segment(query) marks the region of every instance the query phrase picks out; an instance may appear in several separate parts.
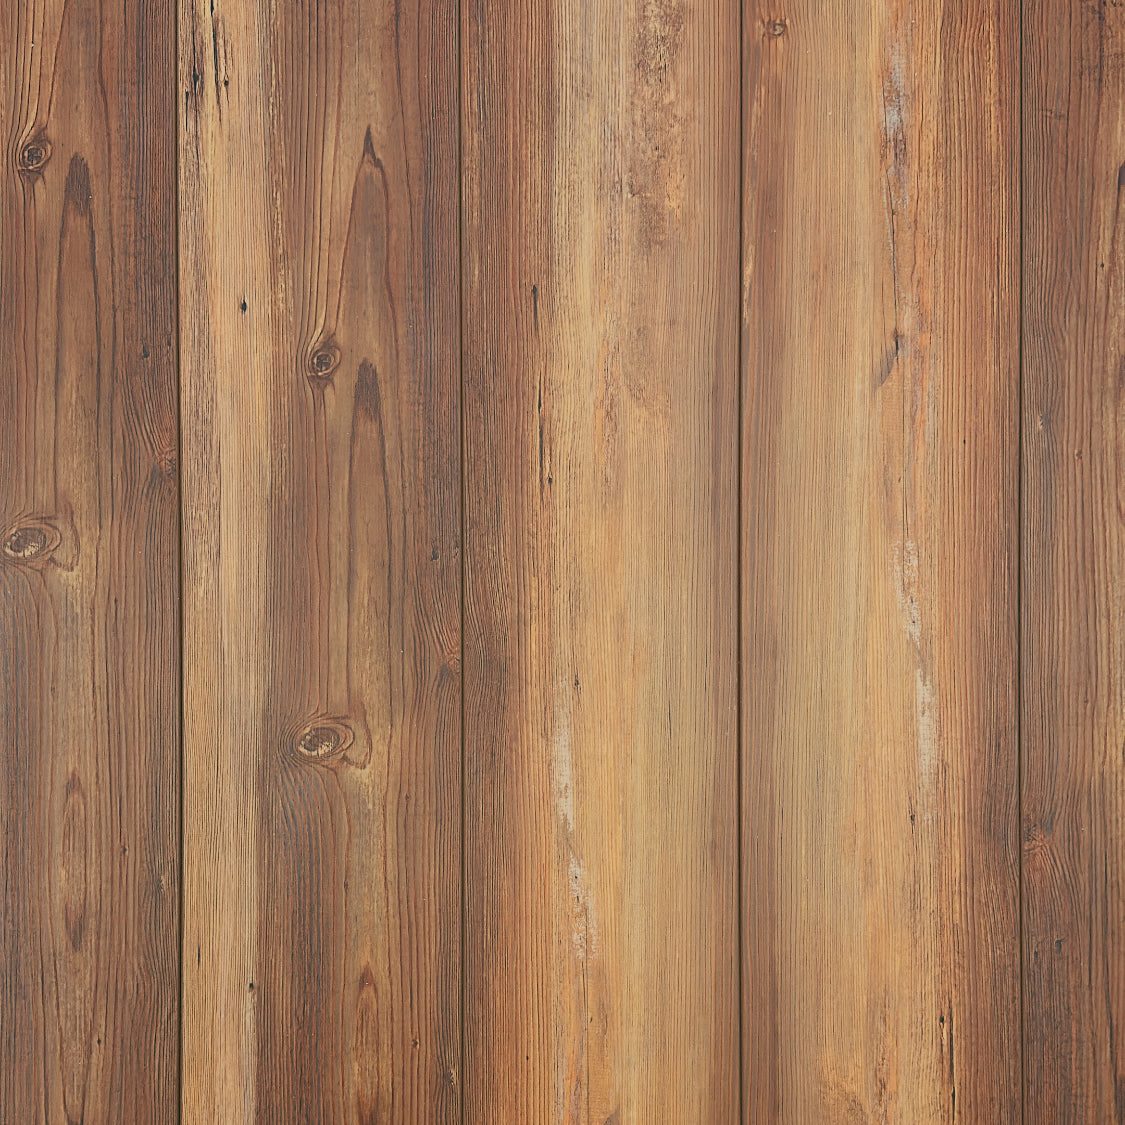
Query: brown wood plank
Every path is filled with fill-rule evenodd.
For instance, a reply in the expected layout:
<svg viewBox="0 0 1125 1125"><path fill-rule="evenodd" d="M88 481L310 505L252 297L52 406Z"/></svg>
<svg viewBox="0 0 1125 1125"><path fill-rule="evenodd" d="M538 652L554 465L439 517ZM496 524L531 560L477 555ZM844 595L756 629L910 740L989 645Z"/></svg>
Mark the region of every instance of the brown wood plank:
<svg viewBox="0 0 1125 1125"><path fill-rule="evenodd" d="M1024 307L1022 614L1023 843L1026 1097L1027 1125L1125 1121L1125 764L1125 594L1120 579L1125 540L1123 388L1125 345L1125 10L1112 3L1072 5L1046 0L1029 0L1024 6Z"/></svg>
<svg viewBox="0 0 1125 1125"><path fill-rule="evenodd" d="M729 0L597 0L581 6L553 0L503 0L463 5L463 177L466 584L465 680L466 1122L731 1122L738 1114L737 847L737 452L738 10Z"/></svg>
<svg viewBox="0 0 1125 1125"><path fill-rule="evenodd" d="M460 1115L460 613L457 20L450 3L336 0L280 7L264 0L182 0L180 15L181 212L185 549L185 729L184 1116L188 1122L447 1122Z"/></svg>
<svg viewBox="0 0 1125 1125"><path fill-rule="evenodd" d="M0 19L0 133L6 140L0 180L0 631L0 1090L0 1120L7 1122L177 1120L178 994L178 507L174 244L173 11L166 5L36 2L5 6Z"/></svg>
<svg viewBox="0 0 1125 1125"><path fill-rule="evenodd" d="M174 9L162 1L105 5L87 0L28 0L0 10L0 403L0 967L0 1120L9 1123L178 1121L179 716L177 387L176 383Z"/></svg>
<svg viewBox="0 0 1125 1125"><path fill-rule="evenodd" d="M744 187L742 483L744 1122L1018 1122L1020 1113L1017 683L1018 403L1018 8L998 0L922 4L794 1L784 6L748 3L744 12Z"/></svg>

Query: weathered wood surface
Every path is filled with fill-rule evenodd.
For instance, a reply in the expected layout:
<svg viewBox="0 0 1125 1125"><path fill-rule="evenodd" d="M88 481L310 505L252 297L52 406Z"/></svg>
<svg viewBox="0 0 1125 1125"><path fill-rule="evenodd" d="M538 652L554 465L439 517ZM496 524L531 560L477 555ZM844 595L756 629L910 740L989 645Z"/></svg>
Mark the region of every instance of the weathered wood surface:
<svg viewBox="0 0 1125 1125"><path fill-rule="evenodd" d="M1121 527L1125 511L1125 381L1125 11L1115 3L1066 6L1053 0L1028 0L1024 7L1023 153L1023 296L1022 735L1025 1118L1027 1125L1125 1122L1125 677L1125 533Z"/></svg>
<svg viewBox="0 0 1125 1125"><path fill-rule="evenodd" d="M177 1121L179 807L178 476L175 289L175 199L174 11L164 2L104 6L91 0L29 0L0 8L0 418L0 984L0 1120L8 1123Z"/></svg>
<svg viewBox="0 0 1125 1125"><path fill-rule="evenodd" d="M1125 1119L1125 793L1118 402L1124 360L1125 17L1113 2L828 1L568 0L177 0L27 0L0 8L0 1122L584 1123L1113 1122Z"/></svg>
<svg viewBox="0 0 1125 1125"><path fill-rule="evenodd" d="M326 2L282 7L253 0L183 0L180 15L181 176L180 229L183 360L185 813L183 1105L186 1122L440 1122L460 1119L460 529L456 7L444 3Z"/></svg>
<svg viewBox="0 0 1125 1125"><path fill-rule="evenodd" d="M781 8L750 4L744 10L742 570L742 838L744 1122L1019 1122L1021 1113L1018 831L1017 622L1019 321L1018 196L1018 9L1004 2L918 4L797 1Z"/></svg>
<svg viewBox="0 0 1125 1125"><path fill-rule="evenodd" d="M462 7L465 501L465 1122L731 1122L738 1116L737 839L737 661L738 10L732 3L503 1Z"/></svg>

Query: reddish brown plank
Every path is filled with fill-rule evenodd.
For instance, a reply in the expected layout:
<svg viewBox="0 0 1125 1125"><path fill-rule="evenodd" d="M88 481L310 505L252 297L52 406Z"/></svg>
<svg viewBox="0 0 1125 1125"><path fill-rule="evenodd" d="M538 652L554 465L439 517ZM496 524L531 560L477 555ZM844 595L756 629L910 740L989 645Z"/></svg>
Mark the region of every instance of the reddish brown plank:
<svg viewBox="0 0 1125 1125"><path fill-rule="evenodd" d="M178 1120L178 506L174 192L175 188L174 15L167 3L105 5L89 0L31 0L4 6L0 19L0 416L0 901L0 1120L7 1122L170 1122Z"/></svg>
<svg viewBox="0 0 1125 1125"><path fill-rule="evenodd" d="M1024 5L1024 190L1022 648L1025 1121L1030 1125L1125 1122L1125 756L1125 619L1123 503L1125 315L1125 11L1115 3L1064 4L1050 0L1028 0Z"/></svg>

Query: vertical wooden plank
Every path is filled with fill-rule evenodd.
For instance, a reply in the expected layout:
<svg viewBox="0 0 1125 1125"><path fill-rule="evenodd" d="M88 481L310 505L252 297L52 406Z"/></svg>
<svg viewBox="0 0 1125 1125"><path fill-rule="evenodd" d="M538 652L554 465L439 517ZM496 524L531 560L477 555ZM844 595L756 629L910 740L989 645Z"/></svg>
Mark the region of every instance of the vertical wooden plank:
<svg viewBox="0 0 1125 1125"><path fill-rule="evenodd" d="M0 473L0 1120L7 1122L145 1122L178 1120L178 506L175 284L174 10L164 2L105 5L89 0L28 0L0 11Z"/></svg>
<svg viewBox="0 0 1125 1125"><path fill-rule="evenodd" d="M442 0L334 0L281 7L266 0L182 0L180 13L181 211L185 553L185 693L184 1116L188 1122L445 1122L460 1112L460 543L456 7Z"/></svg>
<svg viewBox="0 0 1125 1125"><path fill-rule="evenodd" d="M1125 1121L1125 852L1120 826L1125 822L1125 592L1120 581L1125 539L1125 175L1125 11L1115 3L1072 5L1046 0L1024 3L1024 193L1022 643L1023 810L1026 1120L1030 1124Z"/></svg>
<svg viewBox="0 0 1125 1125"><path fill-rule="evenodd" d="M742 483L744 1046L745 1122L1017 1122L1020 1118L1017 682L1018 372L1018 9L1000 0L909 5L898 1L768 4L749 1L744 8L744 187Z"/></svg>
<svg viewBox="0 0 1125 1125"><path fill-rule="evenodd" d="M463 5L463 179L466 580L465 686L466 1122L722 1122L737 1117L737 452L738 10L726 0L518 0Z"/></svg>

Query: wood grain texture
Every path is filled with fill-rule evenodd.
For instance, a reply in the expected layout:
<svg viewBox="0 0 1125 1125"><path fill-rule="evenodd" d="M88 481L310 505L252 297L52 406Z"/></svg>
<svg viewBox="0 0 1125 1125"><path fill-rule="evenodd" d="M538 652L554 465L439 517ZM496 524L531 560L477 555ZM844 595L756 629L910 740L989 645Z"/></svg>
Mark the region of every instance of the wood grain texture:
<svg viewBox="0 0 1125 1125"><path fill-rule="evenodd" d="M556 0L463 5L463 181L466 578L465 675L465 1122L731 1122L738 1114L737 909L737 446L738 12L722 0L598 0L581 6Z"/></svg>
<svg viewBox="0 0 1125 1125"><path fill-rule="evenodd" d="M1030 0L1024 6L1024 308L1022 599L1023 846L1026 1097L1027 1125L1125 1122L1125 779L1125 592L1120 581L1125 539L1125 254L1125 11L1115 3L1066 5L1049 0Z"/></svg>
<svg viewBox="0 0 1125 1125"><path fill-rule="evenodd" d="M1018 11L1007 3L792 3L744 9L744 183L742 496L744 1119L748 1123L1018 1122L1021 1114L1017 747L1018 213Z"/></svg>
<svg viewBox="0 0 1125 1125"><path fill-rule="evenodd" d="M186 1122L447 1122L460 1115L460 555L456 8L446 3L332 0L280 7L264 0L184 0L180 10L181 208L184 471L185 832L183 1105Z"/></svg>
<svg viewBox="0 0 1125 1125"><path fill-rule="evenodd" d="M166 3L104 5L93 0L30 0L0 9L0 426L0 979L0 1120L7 1122L175 1122L178 1118L178 508L175 272L174 13Z"/></svg>

